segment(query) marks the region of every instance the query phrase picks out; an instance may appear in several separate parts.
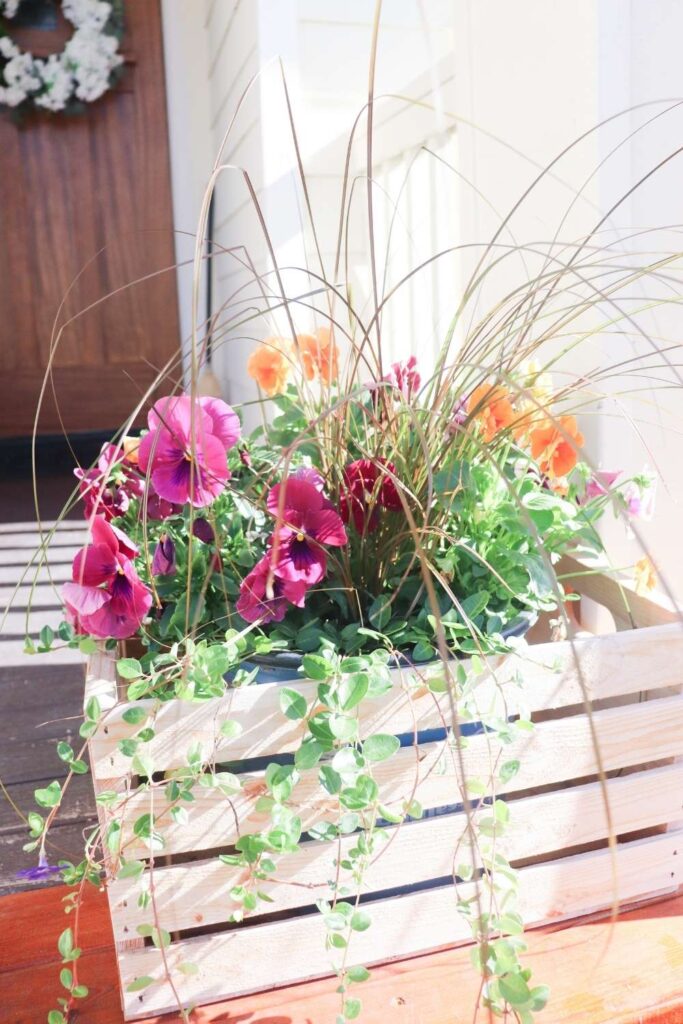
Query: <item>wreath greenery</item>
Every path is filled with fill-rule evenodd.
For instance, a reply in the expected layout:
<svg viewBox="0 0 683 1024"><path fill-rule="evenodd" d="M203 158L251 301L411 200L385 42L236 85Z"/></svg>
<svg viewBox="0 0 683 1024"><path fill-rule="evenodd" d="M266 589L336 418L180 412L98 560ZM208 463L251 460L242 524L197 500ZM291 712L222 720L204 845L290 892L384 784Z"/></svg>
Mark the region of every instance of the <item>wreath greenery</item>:
<svg viewBox="0 0 683 1024"><path fill-rule="evenodd" d="M96 101L114 85L122 71L123 58L119 50L123 29L123 0L63 0L62 9L64 16L74 27L74 31L62 50L45 58L34 57L30 52L21 50L7 33L7 22L16 16L22 0L0 0L0 103L20 113L35 108L56 112L76 113L83 110L85 104Z"/></svg>

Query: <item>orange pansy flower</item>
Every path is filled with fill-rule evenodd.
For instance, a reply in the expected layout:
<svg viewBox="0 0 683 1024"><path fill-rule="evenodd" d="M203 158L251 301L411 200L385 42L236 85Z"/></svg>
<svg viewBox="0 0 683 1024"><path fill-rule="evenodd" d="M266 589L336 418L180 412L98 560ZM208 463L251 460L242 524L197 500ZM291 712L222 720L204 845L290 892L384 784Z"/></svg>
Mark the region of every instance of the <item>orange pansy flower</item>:
<svg viewBox="0 0 683 1024"><path fill-rule="evenodd" d="M273 337L267 339L250 354L247 364L247 372L258 384L265 393L270 396L281 393L285 390L289 373L289 361L284 340L280 338Z"/></svg>
<svg viewBox="0 0 683 1024"><path fill-rule="evenodd" d="M635 563L634 572L635 592L640 595L644 595L656 588L657 578L655 568L651 560L647 557L644 557Z"/></svg>
<svg viewBox="0 0 683 1024"><path fill-rule="evenodd" d="M467 409L468 414L474 416L474 420L480 425L484 440L488 443L501 431L507 429L514 422L515 416L508 392L504 387L487 383L483 383L476 388L469 398Z"/></svg>
<svg viewBox="0 0 683 1024"><path fill-rule="evenodd" d="M121 440L121 445L123 452L123 456L125 461L132 465L137 465L139 461L138 451L141 441L140 437L129 435L125 435Z"/></svg>
<svg viewBox="0 0 683 1024"><path fill-rule="evenodd" d="M552 479L566 476L574 467L578 459L578 449L584 445L584 438L578 429L576 418L570 415L560 417L558 421L548 420L540 427L532 431L530 436L532 457L537 461L542 472Z"/></svg>
<svg viewBox="0 0 683 1024"><path fill-rule="evenodd" d="M338 349L329 328L320 328L315 335L304 334L297 336L298 348L304 374L308 380L312 380L316 371L324 383L330 384L337 380L338 372Z"/></svg>

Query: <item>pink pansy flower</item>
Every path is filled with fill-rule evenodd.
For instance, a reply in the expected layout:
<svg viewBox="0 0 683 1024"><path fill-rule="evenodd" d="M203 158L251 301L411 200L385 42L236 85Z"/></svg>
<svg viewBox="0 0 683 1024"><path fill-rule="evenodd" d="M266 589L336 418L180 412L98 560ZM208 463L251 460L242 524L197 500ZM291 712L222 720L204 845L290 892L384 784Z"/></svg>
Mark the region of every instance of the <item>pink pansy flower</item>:
<svg viewBox="0 0 683 1024"><path fill-rule="evenodd" d="M421 377L417 369L417 358L412 354L407 361L393 363L389 372L383 379L393 385L402 395L405 400L408 401L417 394L420 387Z"/></svg>
<svg viewBox="0 0 683 1024"><path fill-rule="evenodd" d="M151 483L160 498L175 504L190 502L197 507L208 506L222 492L230 475L227 465L226 454L239 438L239 420L231 408L219 399L203 397L193 402L189 396L167 397L157 401L148 416L149 431L142 440L139 449L139 463L142 471L150 474Z"/></svg>
<svg viewBox="0 0 683 1024"><path fill-rule="evenodd" d="M240 596L236 603L237 612L248 622L266 623L276 621L282 621L289 605L304 606L307 584L302 580L287 580L275 575L270 560L270 555L265 555L243 581L240 590Z"/></svg>
<svg viewBox="0 0 683 1024"><path fill-rule="evenodd" d="M126 513L132 498L140 498L144 491L144 481L125 464L125 454L121 446L107 443L102 448L96 467L86 470L78 468L73 473L79 481L79 492L84 504L84 516L89 519L96 515L102 515L109 521Z"/></svg>
<svg viewBox="0 0 683 1024"><path fill-rule="evenodd" d="M274 562L274 572L280 578L293 581L301 580L310 586L320 581L326 572L326 555L323 546L341 546L347 543L347 536L341 516L336 512L315 485L306 480L291 476L272 488L268 495L267 507L278 523L271 545Z"/></svg>
<svg viewBox="0 0 683 1024"><path fill-rule="evenodd" d="M654 515L656 491L656 477L643 474L625 485L622 495L626 503L626 510L630 518L646 521L651 521Z"/></svg>
<svg viewBox="0 0 683 1024"><path fill-rule="evenodd" d="M392 511L399 511L402 507L396 488L392 480L382 469L382 466L392 473L396 473L393 464L382 459L373 460L363 459L349 464L344 470L344 480L347 488L342 496L341 512L345 522L352 518L357 532L361 534L373 532L379 524L379 509L383 508Z"/></svg>
<svg viewBox="0 0 683 1024"><path fill-rule="evenodd" d="M72 581L64 584L61 591L70 621L80 630L100 638L124 639L134 635L150 608L153 596L139 578L131 561L138 549L121 531L114 527L102 516L96 516L92 524L92 542L79 551L73 561Z"/></svg>
<svg viewBox="0 0 683 1024"><path fill-rule="evenodd" d="M619 471L597 471L589 480L586 486L585 496L587 500L607 495L611 490L616 481L622 473L620 469Z"/></svg>

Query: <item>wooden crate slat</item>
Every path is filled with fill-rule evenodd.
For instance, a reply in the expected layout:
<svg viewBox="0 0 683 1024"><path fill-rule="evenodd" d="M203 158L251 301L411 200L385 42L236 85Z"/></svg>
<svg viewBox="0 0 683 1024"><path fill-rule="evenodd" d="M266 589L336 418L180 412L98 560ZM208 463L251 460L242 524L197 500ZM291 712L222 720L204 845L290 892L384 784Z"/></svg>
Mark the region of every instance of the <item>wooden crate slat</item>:
<svg viewBox="0 0 683 1024"><path fill-rule="evenodd" d="M594 700L635 693L643 689L680 685L683 660L683 631L676 623L644 630L528 648L522 657L512 656L497 660L496 674L501 680L520 670L525 684L518 697L533 710L557 708L582 702L582 679ZM239 688L214 701L193 703L174 700L160 706L155 717L155 737L148 746L154 763L164 769L180 766L186 761L188 749L198 744L207 759L237 760L294 750L299 743L303 726L284 717L279 706L279 683ZM363 735L378 731L396 733L413 731L415 721L421 729L439 727L448 717L446 696L438 699L423 686L409 695L400 688L401 673L395 672L397 685L382 698L362 704L361 729ZM120 704L107 714L105 733L101 728L90 743L94 775L107 778L128 772L131 762L116 748L119 741L133 734L134 728L121 719L127 704ZM227 718L237 718L245 728L239 737L227 740L219 735L220 724ZM495 698L497 685L491 680L477 690L482 708ZM304 680L291 683L312 702L316 691L316 684ZM518 703L514 685L506 691L509 713L513 714ZM154 702L136 702L151 707Z"/></svg>
<svg viewBox="0 0 683 1024"><path fill-rule="evenodd" d="M324 951L324 923L315 915L172 943L165 952L182 1000L186 1003L216 1000L224 996L251 992L331 973L329 954ZM618 899L623 903L645 895L642 887L646 881L650 894L674 891L683 879L682 834L670 833L618 846L614 858L608 849L525 868L520 873L520 909L528 926L592 912L610 905L614 895L613 866L615 862ZM371 905L372 928L353 936L349 964L384 962L470 940L468 927L456 911L454 887L449 886L379 901ZM160 952L153 947L119 953L126 1019L173 1010L176 1005L164 979ZM127 985L144 974L160 981L135 994L126 991ZM188 962L198 965L198 974L183 975L173 968ZM462 896L472 891L463 885ZM287 956L274 954L287 949Z"/></svg>
<svg viewBox="0 0 683 1024"><path fill-rule="evenodd" d="M664 594L653 593L644 595L636 593L632 579L619 579L607 574L605 566L600 567L600 571L567 555L562 558L555 569L559 575L576 574L574 578L567 581L573 589L608 609L619 623L641 627L650 627L675 622L682 623L681 613Z"/></svg>
<svg viewBox="0 0 683 1024"><path fill-rule="evenodd" d="M683 746L683 696L673 696L593 713L605 771L661 760L681 753ZM531 732L505 747L502 760L521 760L520 770L500 792L515 792L596 774L595 752L587 715L578 715L537 724ZM419 746L419 768L414 747L401 749L390 762L374 767L383 802L391 804L411 796L417 779L416 797L426 809L459 802L460 798L453 755L443 751L444 744L435 743ZM166 819L162 829L167 842L165 853L204 849L234 842L237 836L233 814L226 814L226 799L208 791L198 790L196 804L187 804L190 822L180 828ZM265 789L262 774L245 775L245 792L237 797L234 803L241 830L257 830L265 819L255 812L255 802ZM316 771L305 773L295 792L306 827L326 814L326 807L317 778ZM123 851L130 857L147 857L148 849L132 834L132 824L137 816L150 811L149 793L137 793L129 800L122 839ZM489 779L491 772L490 753L485 735L471 736L463 753L467 778ZM162 788L154 794L155 813L162 813L166 803ZM434 768L440 760L443 775Z"/></svg>
<svg viewBox="0 0 683 1024"><path fill-rule="evenodd" d="M499 842L500 849L512 862L605 839L609 835L602 787L596 783L520 799L511 804L511 826ZM161 926L172 932L227 921L232 904L229 893L233 886L244 883L243 871L229 868L215 857L211 860L166 866L159 864L152 869L156 909ZM369 893L448 876L454 871L454 849L466 830L466 815L459 813L410 823L400 828L364 877L364 892ZM683 763L608 780L606 788L615 836L682 819ZM335 875L335 860L355 844L355 835L343 838L339 852L336 843L306 843L298 853L278 858L277 882L261 882L258 889L273 898L274 904L261 903L250 919L278 910L312 905L317 898L328 898L328 880ZM127 940L134 934L137 925L150 921L150 911L137 907L138 882L129 878L111 881L108 890L116 940ZM469 854L463 848L457 862L468 862Z"/></svg>

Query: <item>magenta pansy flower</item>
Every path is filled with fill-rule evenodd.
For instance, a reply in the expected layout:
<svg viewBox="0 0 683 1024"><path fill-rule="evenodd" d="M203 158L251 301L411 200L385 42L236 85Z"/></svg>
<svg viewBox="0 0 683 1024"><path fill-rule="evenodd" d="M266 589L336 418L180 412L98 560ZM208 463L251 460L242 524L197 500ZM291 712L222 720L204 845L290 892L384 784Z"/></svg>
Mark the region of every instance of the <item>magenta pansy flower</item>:
<svg viewBox="0 0 683 1024"><path fill-rule="evenodd" d="M175 573L176 567L175 546L173 541L167 534L162 534L156 546L152 562L152 573L154 576L165 575L171 575Z"/></svg>
<svg viewBox="0 0 683 1024"><path fill-rule="evenodd" d="M395 468L392 463L382 459L373 460L363 459L349 464L344 470L345 491L342 496L341 509L344 521L353 520L357 532L361 534L373 532L379 524L379 514L380 508L398 512L402 507L396 487L391 479L384 470L395 474Z"/></svg>
<svg viewBox="0 0 683 1024"><path fill-rule="evenodd" d="M158 400L148 415L149 431L142 440L139 449L139 462L142 472L149 473L153 487L160 498L175 504L191 503L198 507L208 506L222 492L230 475L227 465L226 453L238 440L240 432L238 417L230 407L219 399L202 397L193 401L189 396L176 396Z"/></svg>
<svg viewBox="0 0 683 1024"><path fill-rule="evenodd" d="M267 504L268 511L275 517L278 525L271 543L274 571L278 577L288 580L302 580L309 586L319 582L326 572L326 561L325 546L341 546L347 543L347 537L342 518L334 509L329 507L329 502L312 482L292 476L272 488L268 495Z"/></svg>
<svg viewBox="0 0 683 1024"><path fill-rule="evenodd" d="M144 481L125 464L124 452L121 446L108 443L102 447L96 467L86 470L80 468L74 469L74 474L79 481L79 492L84 505L84 516L89 519L97 515L102 515L108 520L124 515L128 509L132 498L140 498L144 491Z"/></svg>
<svg viewBox="0 0 683 1024"><path fill-rule="evenodd" d="M182 505L170 502L160 497L156 492L150 479L148 485L145 503L147 518L156 521L162 521L182 511Z"/></svg>
<svg viewBox="0 0 683 1024"><path fill-rule="evenodd" d="M126 639L136 632L151 606L153 596L139 578L132 561L138 549L125 535L102 516L96 516L92 524L92 541L75 555L72 568L72 581L64 584L61 591L69 619L79 630L100 638Z"/></svg>
<svg viewBox="0 0 683 1024"><path fill-rule="evenodd" d="M587 500L607 495L622 472L620 469L619 471L597 471L589 480L586 486L585 496Z"/></svg>
<svg viewBox="0 0 683 1024"><path fill-rule="evenodd" d="M308 585L302 580L289 580L276 576L271 565L270 556L265 555L243 581L240 590L240 596L236 603L236 610L245 621L265 623L282 621L290 604L303 608Z"/></svg>

